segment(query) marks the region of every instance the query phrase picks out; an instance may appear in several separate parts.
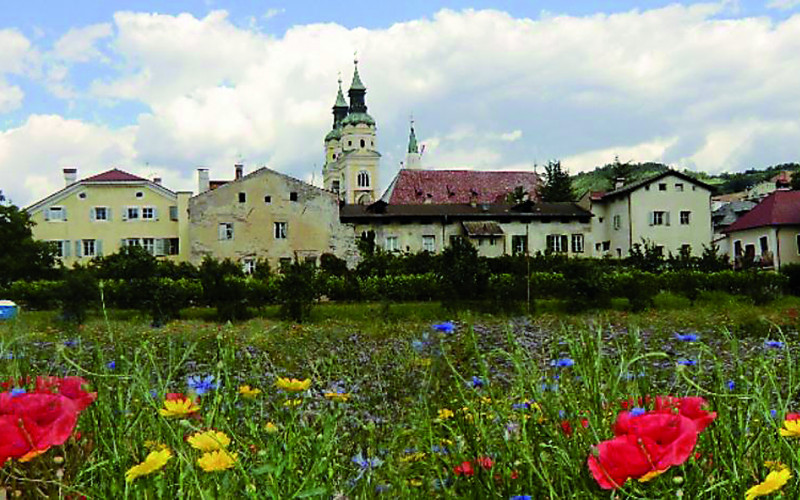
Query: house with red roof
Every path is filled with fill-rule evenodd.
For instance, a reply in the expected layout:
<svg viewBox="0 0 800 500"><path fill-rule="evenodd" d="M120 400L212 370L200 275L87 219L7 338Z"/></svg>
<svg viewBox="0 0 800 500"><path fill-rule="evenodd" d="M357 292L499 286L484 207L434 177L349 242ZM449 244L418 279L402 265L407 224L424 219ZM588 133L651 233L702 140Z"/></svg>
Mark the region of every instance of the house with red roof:
<svg viewBox="0 0 800 500"><path fill-rule="evenodd" d="M56 248L57 255L66 266L70 267L76 263L84 264L93 258L114 253L124 246L141 246L153 255L175 260L186 260L188 253L188 202L191 192L175 192L163 186L160 178L147 179L116 168L78 180L77 168L64 168L63 172L65 184L63 188L25 208L35 225L32 230L34 238L52 242Z"/></svg>
<svg viewBox="0 0 800 500"><path fill-rule="evenodd" d="M783 264L800 262L800 192L781 189L768 194L760 203L723 230L727 241L727 247L731 249L734 265L740 267L752 263L762 267L779 269Z"/></svg>

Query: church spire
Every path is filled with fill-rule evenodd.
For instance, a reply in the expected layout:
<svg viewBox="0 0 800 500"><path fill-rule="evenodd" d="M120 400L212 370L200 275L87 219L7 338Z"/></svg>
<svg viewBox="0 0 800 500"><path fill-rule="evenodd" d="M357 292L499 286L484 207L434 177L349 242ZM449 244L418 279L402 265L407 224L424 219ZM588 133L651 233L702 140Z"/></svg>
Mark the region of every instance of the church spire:
<svg viewBox="0 0 800 500"><path fill-rule="evenodd" d="M418 143L416 137L414 127L414 121L412 116L410 123L410 132L407 153L419 153Z"/></svg>
<svg viewBox="0 0 800 500"><path fill-rule="evenodd" d="M365 101L366 88L362 82L358 70L358 61L357 57L354 61L354 70L353 79L348 94L350 101L349 113L367 113L367 107Z"/></svg>
<svg viewBox="0 0 800 500"><path fill-rule="evenodd" d="M404 167L407 169L422 169L421 161L421 157L414 127L414 121L413 116L410 119L410 132L406 158Z"/></svg>
<svg viewBox="0 0 800 500"><path fill-rule="evenodd" d="M341 126L341 122L348 115L349 106L347 102L344 97L342 90L342 81L340 76L338 80L338 90L337 97L335 103L333 107L334 123L334 128Z"/></svg>

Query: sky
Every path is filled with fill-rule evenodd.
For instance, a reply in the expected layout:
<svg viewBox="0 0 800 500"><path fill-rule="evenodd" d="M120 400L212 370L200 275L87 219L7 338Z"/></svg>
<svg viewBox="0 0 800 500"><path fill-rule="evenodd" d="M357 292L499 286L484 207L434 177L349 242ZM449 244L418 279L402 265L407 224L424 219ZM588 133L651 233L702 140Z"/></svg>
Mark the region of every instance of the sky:
<svg viewBox="0 0 800 500"><path fill-rule="evenodd" d="M369 112L377 122L381 191L392 180L404 158L411 115L420 141L425 147L424 168L526 170L558 159L572 174L614 161L660 161L676 167L720 174L800 160L800 0L689 2L603 0L599 1L425 1L342 3L301 0L286 2L208 0L204 1L0 0L0 190L15 203L24 207L64 187L62 168L75 167L81 178L116 167L144 177L159 177L172 190L196 190L196 168L209 166L213 180L232 178L234 163L242 161L247 172L265 166L320 185L324 136L330 129L339 74L346 92L352 77L354 53L358 54L360 75L366 87Z"/></svg>

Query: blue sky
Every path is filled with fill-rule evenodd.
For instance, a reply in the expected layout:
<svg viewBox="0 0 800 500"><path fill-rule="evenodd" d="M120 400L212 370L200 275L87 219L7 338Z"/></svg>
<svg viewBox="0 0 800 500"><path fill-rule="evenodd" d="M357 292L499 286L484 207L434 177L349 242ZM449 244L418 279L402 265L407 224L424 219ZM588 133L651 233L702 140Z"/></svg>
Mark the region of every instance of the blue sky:
<svg viewBox="0 0 800 500"><path fill-rule="evenodd" d="M332 2L188 1L0 1L0 188L21 204L28 203L61 186L61 168L76 165L82 177L116 166L143 175L160 175L172 189L191 189L196 166L209 165L215 177L227 177L234 161L241 155L252 169L264 164L304 179L318 181L322 160L322 138L328 130L337 72L349 83L353 51L359 51L370 111L378 123L383 164L380 185L386 186L402 162L410 113L416 116L418 134L426 147L426 168L524 169L558 157L573 171L587 170L618 156L635 161L662 161L680 168L722 172L800 160L800 140L800 43L800 0L689 2L646 1L544 2L521 1L377 2L346 7Z"/></svg>

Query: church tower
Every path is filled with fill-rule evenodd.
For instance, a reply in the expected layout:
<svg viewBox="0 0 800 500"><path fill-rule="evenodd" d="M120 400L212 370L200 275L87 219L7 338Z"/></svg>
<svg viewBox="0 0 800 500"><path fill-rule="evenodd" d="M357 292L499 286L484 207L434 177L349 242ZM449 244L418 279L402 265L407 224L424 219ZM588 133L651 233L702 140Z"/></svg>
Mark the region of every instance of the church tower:
<svg viewBox="0 0 800 500"><path fill-rule="evenodd" d="M411 122L409 139L407 153L404 167L407 169L418 170L422 168L421 161L421 156L414 129L414 122L412 118Z"/></svg>
<svg viewBox="0 0 800 500"><path fill-rule="evenodd" d="M323 166L323 180L324 188L333 191L342 198L342 189L344 182L341 172L337 165L342 153L341 141L342 137L342 122L347 116L349 110L349 106L343 95L341 84L341 78L338 79L338 93L333 109L333 122L332 129L326 136L324 141L325 145L325 162Z"/></svg>

